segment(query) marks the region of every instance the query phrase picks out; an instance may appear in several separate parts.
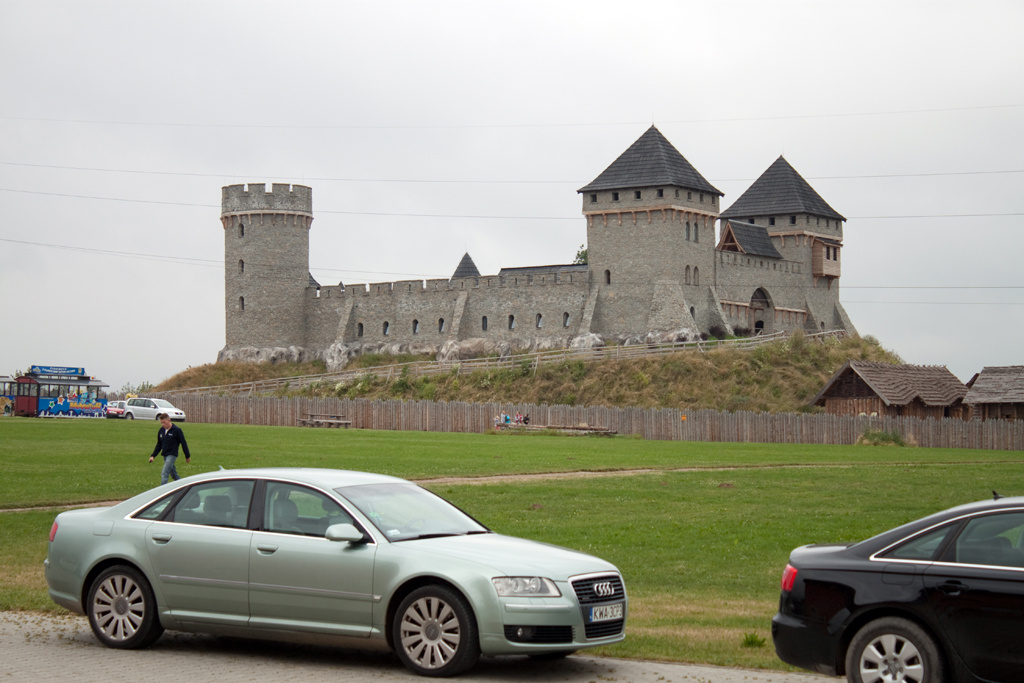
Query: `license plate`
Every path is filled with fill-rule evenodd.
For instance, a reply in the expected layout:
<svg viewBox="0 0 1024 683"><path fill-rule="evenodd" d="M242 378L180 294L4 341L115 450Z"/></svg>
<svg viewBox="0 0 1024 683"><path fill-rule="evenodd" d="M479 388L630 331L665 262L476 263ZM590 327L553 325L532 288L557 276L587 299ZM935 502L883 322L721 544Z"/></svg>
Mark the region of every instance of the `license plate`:
<svg viewBox="0 0 1024 683"><path fill-rule="evenodd" d="M590 608L590 616L589 621L592 623L619 619L623 619L623 603L615 603L615 604L596 606Z"/></svg>

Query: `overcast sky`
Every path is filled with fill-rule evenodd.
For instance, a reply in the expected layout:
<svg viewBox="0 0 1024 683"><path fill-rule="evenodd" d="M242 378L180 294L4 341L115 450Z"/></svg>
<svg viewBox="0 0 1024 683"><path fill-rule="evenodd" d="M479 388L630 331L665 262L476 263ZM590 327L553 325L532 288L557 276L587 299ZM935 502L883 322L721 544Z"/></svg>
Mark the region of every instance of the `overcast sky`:
<svg viewBox="0 0 1024 683"><path fill-rule="evenodd" d="M577 189L596 177L653 123L724 196L727 208L781 153L847 221L843 255L842 300L856 327L911 363L947 365L963 382L985 366L1024 364L1024 192L1024 4L1018 0L965 2L921 1L529 2L348 2L0 0L0 376L38 364L81 366L116 389L125 383L158 382L190 366L213 362L224 343L224 237L219 219L221 186L234 183L293 182L313 187L310 270L322 285L450 276L466 250L484 275L509 267L570 262L587 236Z"/></svg>

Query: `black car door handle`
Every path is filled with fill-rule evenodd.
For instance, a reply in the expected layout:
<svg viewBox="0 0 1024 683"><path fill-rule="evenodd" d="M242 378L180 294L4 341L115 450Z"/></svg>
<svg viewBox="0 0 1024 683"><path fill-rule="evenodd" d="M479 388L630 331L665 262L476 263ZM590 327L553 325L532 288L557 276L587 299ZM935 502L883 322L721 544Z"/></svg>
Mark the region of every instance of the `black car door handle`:
<svg viewBox="0 0 1024 683"><path fill-rule="evenodd" d="M949 581L941 583L937 587L937 589L948 595L955 596L968 591L969 587L964 583L957 581Z"/></svg>

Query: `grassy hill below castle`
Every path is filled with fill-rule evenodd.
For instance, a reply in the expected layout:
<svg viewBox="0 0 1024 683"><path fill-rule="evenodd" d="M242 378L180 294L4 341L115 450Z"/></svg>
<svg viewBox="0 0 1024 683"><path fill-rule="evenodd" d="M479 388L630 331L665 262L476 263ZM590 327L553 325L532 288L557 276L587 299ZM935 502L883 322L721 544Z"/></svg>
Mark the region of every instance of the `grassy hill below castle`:
<svg viewBox="0 0 1024 683"><path fill-rule="evenodd" d="M459 375L455 373L422 377L397 374L388 381L365 375L348 382L325 380L288 395L331 396L355 398L395 398L416 400L566 404L776 412L804 412L816 410L807 405L833 373L849 359L897 363L902 360L871 337L818 341L799 335L750 350L718 349L705 352L689 351L646 359L589 361L571 359L534 368L529 360L510 368ZM219 385L326 372L322 363L261 365L221 363L192 368L161 383L155 391ZM355 358L346 370L421 360L426 358L371 355Z"/></svg>

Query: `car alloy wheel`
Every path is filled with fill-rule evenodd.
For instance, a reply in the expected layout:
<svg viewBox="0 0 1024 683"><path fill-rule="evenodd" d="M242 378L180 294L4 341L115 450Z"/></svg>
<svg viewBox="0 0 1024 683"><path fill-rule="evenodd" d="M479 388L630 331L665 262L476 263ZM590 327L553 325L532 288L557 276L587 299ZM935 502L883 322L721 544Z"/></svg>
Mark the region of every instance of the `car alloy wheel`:
<svg viewBox="0 0 1024 683"><path fill-rule="evenodd" d="M127 413L125 416L126 419L134 420L134 415L131 413Z"/></svg>
<svg viewBox="0 0 1024 683"><path fill-rule="evenodd" d="M156 614L156 602L148 582L133 568L126 566L115 566L106 570L95 579L89 591L87 610L90 624L95 635L105 646L123 649L133 649L145 647L155 641L163 631Z"/></svg>
<svg viewBox="0 0 1024 683"><path fill-rule="evenodd" d="M934 640L915 623L897 617L887 617L870 622L856 634L847 653L847 678L850 683L942 683L945 679L943 661Z"/></svg>
<svg viewBox="0 0 1024 683"><path fill-rule="evenodd" d="M428 676L451 676L467 670L475 664L480 654L476 623L465 599L454 591L442 586L426 586L412 592L400 604L393 627L394 646L404 665L415 673Z"/></svg>

